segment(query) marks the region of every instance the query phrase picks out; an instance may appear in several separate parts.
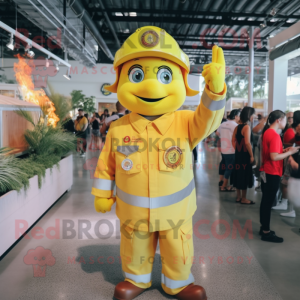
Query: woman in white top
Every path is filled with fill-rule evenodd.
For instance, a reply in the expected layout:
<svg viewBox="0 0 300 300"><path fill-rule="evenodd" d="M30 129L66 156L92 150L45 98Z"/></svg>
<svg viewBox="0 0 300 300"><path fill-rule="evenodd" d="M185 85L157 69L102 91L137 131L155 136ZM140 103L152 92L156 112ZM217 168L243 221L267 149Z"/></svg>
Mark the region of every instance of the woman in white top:
<svg viewBox="0 0 300 300"><path fill-rule="evenodd" d="M240 110L235 109L231 111L228 117L228 121L221 124L217 131L217 134L220 138L221 144L221 148L222 160L220 164L220 169L219 167L220 173L224 171L223 183L220 187L220 191L225 192L229 192L237 190L233 186L228 186L228 181L232 172L234 168L235 160L235 150L231 142L233 133L235 129L238 124L240 117Z"/></svg>

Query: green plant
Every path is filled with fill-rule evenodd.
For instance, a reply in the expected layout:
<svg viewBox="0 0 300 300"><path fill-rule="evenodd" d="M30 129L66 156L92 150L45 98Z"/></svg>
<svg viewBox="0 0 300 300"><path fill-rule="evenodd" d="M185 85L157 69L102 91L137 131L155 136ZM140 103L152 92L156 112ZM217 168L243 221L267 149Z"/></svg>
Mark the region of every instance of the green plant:
<svg viewBox="0 0 300 300"><path fill-rule="evenodd" d="M71 133L64 131L61 124L59 122L56 127L51 126L47 126L45 121L41 117L37 123L35 123L30 112L20 110L15 113L23 117L28 121L33 124L34 127L33 130L26 130L24 136L28 144L32 154L41 155L50 155L54 154L60 157L65 155L69 152L75 150L76 137Z"/></svg>
<svg viewBox="0 0 300 300"><path fill-rule="evenodd" d="M14 156L9 154L10 149L6 148L0 148L0 195L2 195L9 191L14 190L18 191L23 187L27 188L29 184L28 176L26 172L20 168L20 159L15 158Z"/></svg>
<svg viewBox="0 0 300 300"><path fill-rule="evenodd" d="M36 174L38 177L38 184L39 188L41 188L42 182L42 178L45 177L46 171L46 167L45 169L44 165L37 161L36 160L34 155L32 155L27 158L23 159L20 159L20 162L19 167L21 170L27 174L28 178L31 178L35 176Z"/></svg>
<svg viewBox="0 0 300 300"><path fill-rule="evenodd" d="M55 111L56 115L58 116L60 120L59 122L62 123L63 121L72 109L72 103L71 98L68 98L65 96L55 92L53 88L49 83L48 86L50 92L48 96L51 101L52 101L54 105L56 110Z"/></svg>
<svg viewBox="0 0 300 300"><path fill-rule="evenodd" d="M36 175L38 176L38 183L40 188L42 184L42 179L45 175L46 169L52 169L54 165L58 166L61 157L74 150L77 138L71 133L64 131L60 122L58 123L56 127L51 126L47 126L47 121L42 115L37 122L35 122L30 111L19 110L15 111L18 115L24 118L33 125L33 130L26 130L24 136L29 146L30 154L28 158L23 159L19 159L19 169L27 174L27 178L30 178Z"/></svg>
<svg viewBox="0 0 300 300"><path fill-rule="evenodd" d="M92 113L94 110L95 112L95 96L87 97L83 94L81 90L73 90L71 93L73 109L77 109L81 108L87 113Z"/></svg>
<svg viewBox="0 0 300 300"><path fill-rule="evenodd" d="M29 146L30 156L22 159L15 157L9 153L12 149L4 148L0 148L0 195L4 194L11 190L15 190L19 191L22 187L27 188L29 184L29 179L36 175L38 176L38 184L40 188L42 184L42 179L46 173L46 169L52 170L54 164L58 166L62 156L64 156L75 149L76 141L76 137L72 133L65 131L62 127L63 122L58 122L56 127L51 126L47 126L47 119L44 112L41 115L38 121L35 121L31 113L24 110L15 111L18 115L24 118L33 125L33 130L26 130L24 136ZM67 101L64 97L59 94L56 94L50 87L51 91L52 100L55 105L57 114L61 120L64 118L71 108L71 103Z"/></svg>
<svg viewBox="0 0 300 300"><path fill-rule="evenodd" d="M228 74L226 77L225 81L227 86L227 94L226 98L228 99L232 97L248 98L248 75L239 75ZM265 92L265 81L262 80L262 77L256 76L254 76L253 89L253 97L259 99L265 98L268 96Z"/></svg>

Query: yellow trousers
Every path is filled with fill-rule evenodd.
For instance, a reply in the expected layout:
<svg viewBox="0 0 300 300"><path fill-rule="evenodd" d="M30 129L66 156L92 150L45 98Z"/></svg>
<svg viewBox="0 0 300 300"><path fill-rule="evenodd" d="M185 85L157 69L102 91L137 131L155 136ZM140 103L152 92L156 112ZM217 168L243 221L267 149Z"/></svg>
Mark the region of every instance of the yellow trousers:
<svg viewBox="0 0 300 300"><path fill-rule="evenodd" d="M194 282L194 278L191 272L191 268L194 254L193 243L193 233L192 218L174 228L163 231L148 232L135 230L121 223L121 240L120 253L122 261L122 269L126 280L137 286L143 288L149 288L152 282L151 275L158 239L159 240L162 268L161 281L162 287L166 293L173 295L177 294L188 285Z"/></svg>

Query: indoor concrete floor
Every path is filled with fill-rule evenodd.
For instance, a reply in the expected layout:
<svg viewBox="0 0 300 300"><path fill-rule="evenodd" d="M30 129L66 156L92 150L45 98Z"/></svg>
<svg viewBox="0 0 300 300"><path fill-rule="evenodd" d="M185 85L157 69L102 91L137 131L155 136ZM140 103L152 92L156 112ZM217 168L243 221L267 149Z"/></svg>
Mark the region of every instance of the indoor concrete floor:
<svg viewBox="0 0 300 300"><path fill-rule="evenodd" d="M235 193L219 193L218 188L218 165L220 154L216 149L204 149L204 143L200 143L198 164L194 166L198 208L193 219L194 223L202 224L194 233L195 263L192 268L196 283L204 286L210 300L275 300L279 299L294 300L299 299L300 289L300 265L299 252L300 246L299 219L285 219L279 216L279 212L272 212L272 229L285 238L284 244L274 244L262 242L258 234L259 226L259 209L261 193L256 193L253 189L249 191L248 198L257 201L255 205L248 206L235 203ZM96 213L93 204L93 197L90 193L92 182L92 174L100 151L89 152L85 158L74 155L74 184L70 192L63 195L56 203L35 225L45 230L55 224L55 220L58 219L60 233L58 238L52 239L43 235L41 239L32 238L32 229L29 233L30 240L24 238L0 261L0 298L4 300L19 299L52 299L113 299L114 285L123 280L119 258L119 224L115 214L115 209L105 215ZM29 250L34 249L39 246L49 249L55 259L54 265L47 265L45 277L34 277L38 270L24 263L23 259ZM156 258L153 269L153 286L136 299L174 299L164 293L160 285L160 261ZM234 221L243 228L247 224L253 227L253 235L250 229L243 239L238 233L235 238ZM101 238L96 236L95 223L101 219L112 228L110 233L107 225L100 226ZM87 229L87 234L82 234L81 227L92 226ZM63 230L64 225L72 227L73 231ZM210 235L205 240L202 235Z"/></svg>

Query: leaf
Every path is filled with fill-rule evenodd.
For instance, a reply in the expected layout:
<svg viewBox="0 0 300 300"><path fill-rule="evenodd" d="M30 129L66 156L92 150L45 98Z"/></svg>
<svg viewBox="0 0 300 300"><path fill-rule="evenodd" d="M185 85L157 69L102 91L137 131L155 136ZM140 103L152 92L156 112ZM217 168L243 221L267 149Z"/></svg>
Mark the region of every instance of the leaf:
<svg viewBox="0 0 300 300"><path fill-rule="evenodd" d="M24 118L34 126L36 125L33 119L32 113L30 111L26 111L24 110L21 109L13 111L20 116Z"/></svg>

